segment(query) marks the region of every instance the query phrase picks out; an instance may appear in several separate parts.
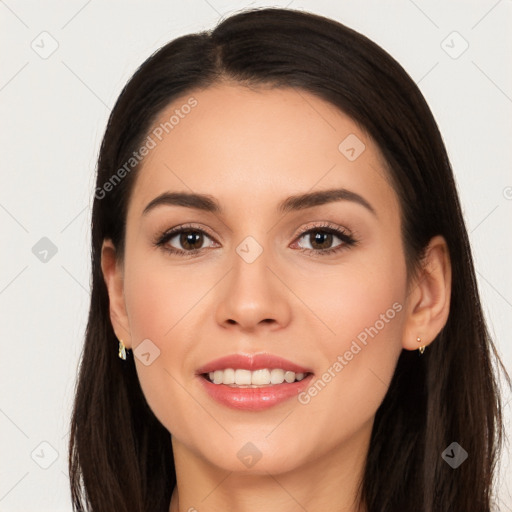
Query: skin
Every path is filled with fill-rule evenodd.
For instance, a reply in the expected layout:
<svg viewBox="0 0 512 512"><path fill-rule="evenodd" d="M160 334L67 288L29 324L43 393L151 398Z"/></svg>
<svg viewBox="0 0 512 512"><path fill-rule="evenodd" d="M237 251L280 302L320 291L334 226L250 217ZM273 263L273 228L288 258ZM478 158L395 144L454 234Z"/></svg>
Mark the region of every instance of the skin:
<svg viewBox="0 0 512 512"><path fill-rule="evenodd" d="M110 314L116 334L132 350L148 338L161 352L148 367L135 357L137 373L149 406L171 434L178 481L168 511L295 511L302 507L310 512L366 510L353 505L367 453L374 416L387 391L401 350L429 344L444 326L449 312L451 269L445 240L436 236L431 242L422 268L416 276L407 276L402 239L399 203L377 145L351 119L326 102L306 92L289 89L249 89L233 83L223 83L179 98L163 110L155 126L164 121L193 94L199 104L149 153L138 175L127 213L125 261L120 261L110 240L103 242L102 267L110 298ZM233 410L214 401L205 393L195 373L198 367L225 354L269 352L310 368L318 379L348 350L358 335L377 321L397 302L402 309L380 329L325 387L305 405L294 398L261 412ZM275 209L278 203L291 195L342 187L361 195L374 209L375 214L354 201L342 200L280 215ZM171 255L152 243L159 233L187 222L205 230L201 253L191 257ZM143 215L144 207L161 193L179 191L209 194L218 200L224 211L216 214L179 206L162 205ZM344 243L335 236L323 246L315 243L315 233L301 236L300 231L326 222L353 235L358 243L326 256L303 253L301 247L321 251ZM247 236L252 236L264 250L256 260L248 264L235 250ZM351 133L365 143L365 150L352 162L337 147ZM250 441L262 456L255 465L247 469L236 453ZM177 236L166 244L187 251Z"/></svg>

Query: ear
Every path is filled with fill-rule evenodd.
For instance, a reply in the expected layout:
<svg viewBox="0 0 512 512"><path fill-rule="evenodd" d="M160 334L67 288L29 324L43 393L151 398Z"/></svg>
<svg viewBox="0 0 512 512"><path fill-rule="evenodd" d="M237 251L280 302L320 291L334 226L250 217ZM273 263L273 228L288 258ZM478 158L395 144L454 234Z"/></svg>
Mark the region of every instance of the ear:
<svg viewBox="0 0 512 512"><path fill-rule="evenodd" d="M425 252L421 267L410 286L406 303L406 315L403 342L403 347L408 350L413 350L431 343L443 328L447 321L450 307L451 287L451 263L448 248L445 240L441 235L432 238ZM422 339L419 343L416 338Z"/></svg>
<svg viewBox="0 0 512 512"><path fill-rule="evenodd" d="M109 300L109 312L112 325L115 333L118 339L122 340L127 349L131 349L132 343L129 327L128 316L126 312L124 296L123 273L123 269L122 265L116 258L116 252L115 247L110 239L104 239L101 252L101 266L104 279L108 290Z"/></svg>

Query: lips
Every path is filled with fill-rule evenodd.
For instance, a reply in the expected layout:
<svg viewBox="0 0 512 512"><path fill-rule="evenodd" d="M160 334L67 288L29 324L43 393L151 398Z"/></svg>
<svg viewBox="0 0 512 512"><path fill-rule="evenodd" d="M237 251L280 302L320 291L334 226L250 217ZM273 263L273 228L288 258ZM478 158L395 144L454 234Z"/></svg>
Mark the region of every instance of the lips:
<svg viewBox="0 0 512 512"><path fill-rule="evenodd" d="M252 371L269 368L270 369L278 368L286 371L290 371L296 373L312 373L311 369L299 365L283 358L266 353L252 355L240 354L234 354L220 358L210 362L199 368L196 372L198 375L216 371L217 370L223 370L228 368L249 370Z"/></svg>
<svg viewBox="0 0 512 512"><path fill-rule="evenodd" d="M203 388L212 399L225 406L239 410L258 411L269 408L289 400L297 395L309 386L313 376L311 369L274 355L265 353L255 355L235 354L220 358L201 366L196 372ZM265 384L259 385L251 385L248 381L241 385L234 384L228 379L229 385L217 380L212 380L212 376L224 376L233 372L245 375L252 373L253 376L260 373L265 374L270 370L277 375L282 374L290 377L284 380L279 378L273 380L269 383L264 379ZM291 376L300 376L300 380L292 379Z"/></svg>

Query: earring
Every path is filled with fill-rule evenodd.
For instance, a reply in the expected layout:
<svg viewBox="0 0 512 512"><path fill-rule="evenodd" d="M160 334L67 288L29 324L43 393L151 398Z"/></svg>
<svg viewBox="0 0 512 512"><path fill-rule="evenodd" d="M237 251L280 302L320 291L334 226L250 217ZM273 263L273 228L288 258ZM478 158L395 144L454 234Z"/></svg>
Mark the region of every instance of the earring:
<svg viewBox="0 0 512 512"><path fill-rule="evenodd" d="M420 346L418 350L419 350L420 354L423 354L425 349L425 346ZM418 336L416 341L419 343L421 342L421 338L419 337Z"/></svg>
<svg viewBox="0 0 512 512"><path fill-rule="evenodd" d="M119 340L119 350L118 355L120 359L126 360L126 349L124 345L122 340Z"/></svg>

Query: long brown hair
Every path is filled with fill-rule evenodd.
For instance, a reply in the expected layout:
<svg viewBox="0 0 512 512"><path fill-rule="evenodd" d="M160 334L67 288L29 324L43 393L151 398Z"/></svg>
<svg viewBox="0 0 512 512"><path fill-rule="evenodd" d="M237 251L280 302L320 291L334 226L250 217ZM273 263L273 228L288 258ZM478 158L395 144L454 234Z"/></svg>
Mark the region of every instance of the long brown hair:
<svg viewBox="0 0 512 512"><path fill-rule="evenodd" d="M408 269L416 268L431 237L441 234L447 241L453 269L450 314L446 325L422 357L416 352L402 350L388 393L376 414L360 495L369 512L401 511L434 512L457 511L490 512L495 467L503 440L502 406L499 391L498 367L511 382L490 338L482 312L469 243L450 163L434 118L416 84L393 58L364 36L335 21L309 13L285 9L267 8L241 12L222 21L214 30L180 37L161 48L141 65L121 93L109 119L100 150L92 220L92 287L90 308L72 416L69 455L70 484L74 511L167 512L176 478L170 434L155 417L142 394L132 356L122 362L117 355L118 344L109 318L109 300L101 269L101 246L105 237L114 241L119 259L123 258L127 207L138 165L110 187L104 187L140 146L160 111L177 97L226 79L244 86L292 87L312 93L349 115L368 132L383 153L401 206L402 232ZM455 440L469 453L469 459L455 470L440 455Z"/></svg>

